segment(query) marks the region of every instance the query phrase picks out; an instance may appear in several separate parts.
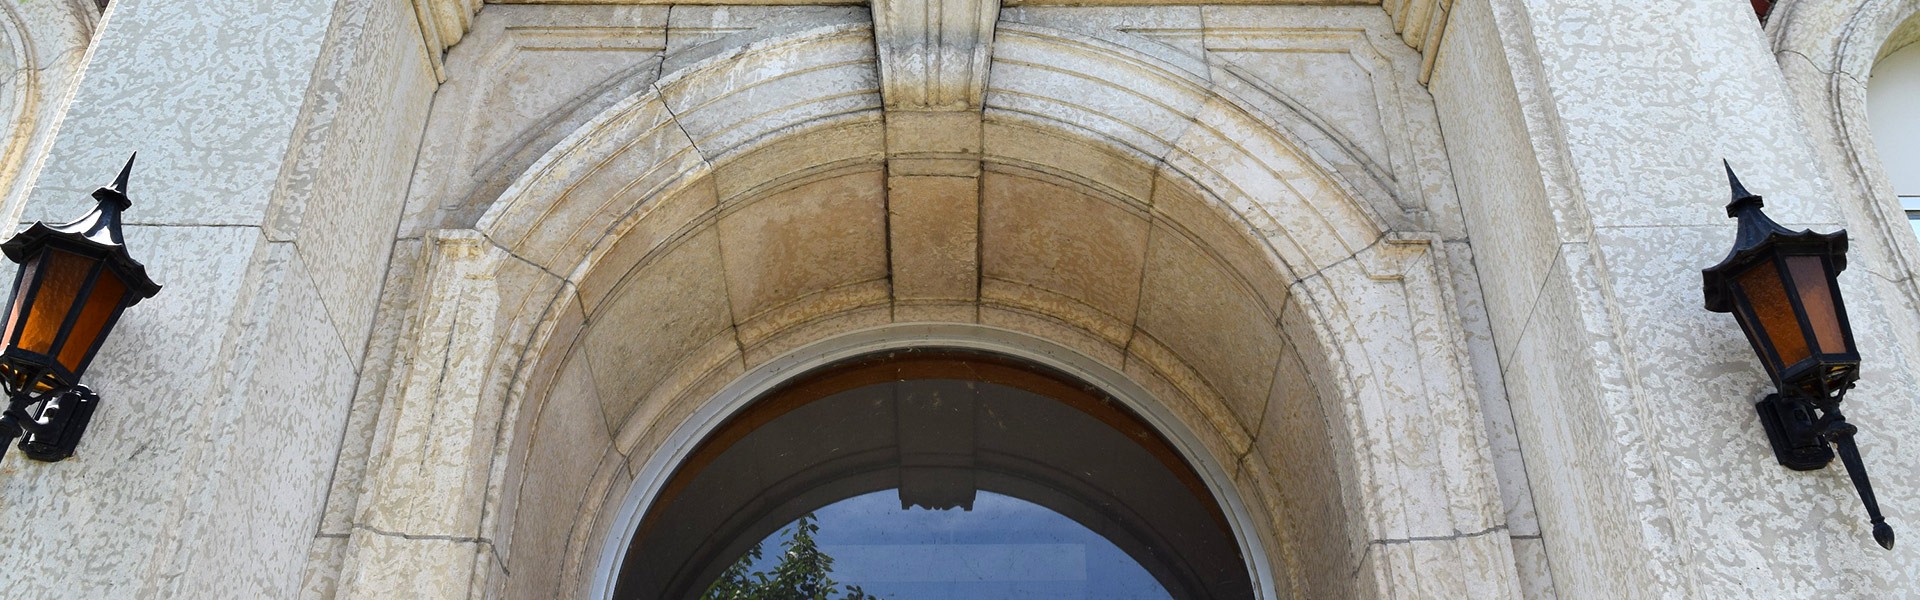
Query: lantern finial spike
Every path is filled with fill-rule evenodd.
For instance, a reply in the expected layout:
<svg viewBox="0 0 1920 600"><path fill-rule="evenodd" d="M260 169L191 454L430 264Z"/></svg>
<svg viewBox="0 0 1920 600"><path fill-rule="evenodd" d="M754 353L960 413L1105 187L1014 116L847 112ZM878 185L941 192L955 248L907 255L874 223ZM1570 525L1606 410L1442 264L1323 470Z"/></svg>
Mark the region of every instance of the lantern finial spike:
<svg viewBox="0 0 1920 600"><path fill-rule="evenodd" d="M125 196L128 191L131 170L137 157L137 151L131 155L114 181L109 187Z"/></svg>
<svg viewBox="0 0 1920 600"><path fill-rule="evenodd" d="M1749 206L1757 208L1765 205L1761 197L1748 191L1740 181L1731 166L1730 161L1723 159L1723 165L1726 171L1732 193L1732 199L1726 207L1728 217L1735 217L1738 211Z"/></svg>

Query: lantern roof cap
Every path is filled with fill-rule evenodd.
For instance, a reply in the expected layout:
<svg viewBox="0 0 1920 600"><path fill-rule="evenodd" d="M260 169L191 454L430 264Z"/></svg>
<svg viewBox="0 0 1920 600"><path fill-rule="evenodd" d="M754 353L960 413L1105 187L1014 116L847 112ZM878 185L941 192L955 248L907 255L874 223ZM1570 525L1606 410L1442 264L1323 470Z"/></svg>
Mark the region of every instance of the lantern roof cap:
<svg viewBox="0 0 1920 600"><path fill-rule="evenodd" d="M24 263L46 246L56 246L63 250L107 261L122 278L127 286L135 295L134 302L156 294L161 287L149 278L143 265L131 257L125 245L121 213L132 205L128 194L130 174L137 154L131 155L113 183L96 189L92 194L97 203L96 207L75 221L51 226L40 220L0 245L0 252L17 263Z"/></svg>
<svg viewBox="0 0 1920 600"><path fill-rule="evenodd" d="M1739 220L1733 247L1721 262L1702 271L1706 305L1708 311L1725 313L1734 309L1729 289L1732 284L1731 278L1743 272L1753 263L1771 258L1782 248L1799 250L1794 254L1820 254L1830 257L1835 273L1846 269L1845 256L1848 244L1846 230L1829 233L1817 233L1810 230L1794 231L1781 225L1765 214L1763 198L1747 190L1739 180L1728 162L1723 160L1733 197L1726 208L1728 216Z"/></svg>

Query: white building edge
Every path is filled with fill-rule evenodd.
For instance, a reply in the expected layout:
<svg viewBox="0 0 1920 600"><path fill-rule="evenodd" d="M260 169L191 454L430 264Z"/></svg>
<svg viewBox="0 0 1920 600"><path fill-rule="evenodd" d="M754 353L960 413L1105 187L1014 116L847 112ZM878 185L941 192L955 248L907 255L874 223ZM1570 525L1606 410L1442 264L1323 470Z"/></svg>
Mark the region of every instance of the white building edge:
<svg viewBox="0 0 1920 600"><path fill-rule="evenodd" d="M1732 245L1724 158L1782 224L1851 234L1850 269L1840 277L1865 365L1847 405L1883 508L1902 534L1920 530L1920 242L1907 218L1920 196L1920 0L1783 0L1763 24L1742 0L1282 0L1204 4L963 0L753 1L681 6L646 0L259 0L218 2L37 0L0 5L10 69L0 106L11 129L0 155L6 213L26 222L66 220L137 150L126 238L165 291L128 312L89 375L105 399L74 459L40 464L11 451L0 464L0 598L612 598L635 527L695 443L742 406L807 369L868 351L935 346L996 352L1059 370L1106 389L1167 438L1223 505L1258 598L1895 598L1920 593L1920 549L1880 550L1843 468L1796 473L1777 465L1750 404L1772 387L1731 317L1703 310L1699 275Z"/></svg>

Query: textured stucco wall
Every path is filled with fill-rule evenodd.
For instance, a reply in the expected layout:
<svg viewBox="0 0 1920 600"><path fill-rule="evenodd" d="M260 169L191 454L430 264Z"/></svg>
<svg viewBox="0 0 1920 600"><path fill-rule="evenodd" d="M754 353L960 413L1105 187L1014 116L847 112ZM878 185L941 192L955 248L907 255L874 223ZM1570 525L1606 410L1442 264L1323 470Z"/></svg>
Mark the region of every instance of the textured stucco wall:
<svg viewBox="0 0 1920 600"><path fill-rule="evenodd" d="M25 210L27 219L65 219L86 209L86 193L110 175L129 151L141 152L130 187L135 206L127 215L129 246L166 290L127 313L88 377L106 399L75 459L57 464L32 463L12 453L0 482L0 504L10 514L28 514L0 550L5 596L34 598L289 597L297 590L316 530L372 317L370 301L380 285L426 104L434 85L411 11L385 3L332 1L186 3L121 0L108 12L86 71Z"/></svg>
<svg viewBox="0 0 1920 600"><path fill-rule="evenodd" d="M1848 223L1817 160L1823 150L1807 134L1751 13L1735 3L1683 2L1631 5L1504 0L1458 2L1433 85L1456 170L1539 519L1541 542L1558 598L1868 596L1915 586L1910 547L1884 552L1872 544L1863 512L1841 468L1799 474L1776 466L1750 406L1768 384L1730 317L1702 311L1698 270L1720 259L1731 242L1731 223L1720 208L1729 198L1719 159L1731 159L1749 187L1769 197L1769 213L1784 223L1830 231ZM1882 499L1906 496L1914 485L1911 401L1897 392L1913 385L1899 323L1911 309L1876 276L1891 266L1868 253L1841 279L1869 367L1847 413L1863 425L1868 466Z"/></svg>

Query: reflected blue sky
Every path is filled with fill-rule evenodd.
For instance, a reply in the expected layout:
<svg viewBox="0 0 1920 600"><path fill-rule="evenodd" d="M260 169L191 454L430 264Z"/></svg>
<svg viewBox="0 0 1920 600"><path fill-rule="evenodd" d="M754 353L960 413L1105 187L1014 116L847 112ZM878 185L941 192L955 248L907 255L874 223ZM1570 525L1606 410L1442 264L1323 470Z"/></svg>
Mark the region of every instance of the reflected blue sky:
<svg viewBox="0 0 1920 600"><path fill-rule="evenodd" d="M971 510L901 509L897 491L888 490L847 499L816 511L821 549L834 559L832 578L841 584L855 584L869 593L888 600L1069 599L1168 600L1169 596L1148 572L1111 542L1068 518L1043 507L1008 496L980 491ZM771 569L778 561L780 545L790 537L790 525L763 541L764 558L753 566L757 570Z"/></svg>

